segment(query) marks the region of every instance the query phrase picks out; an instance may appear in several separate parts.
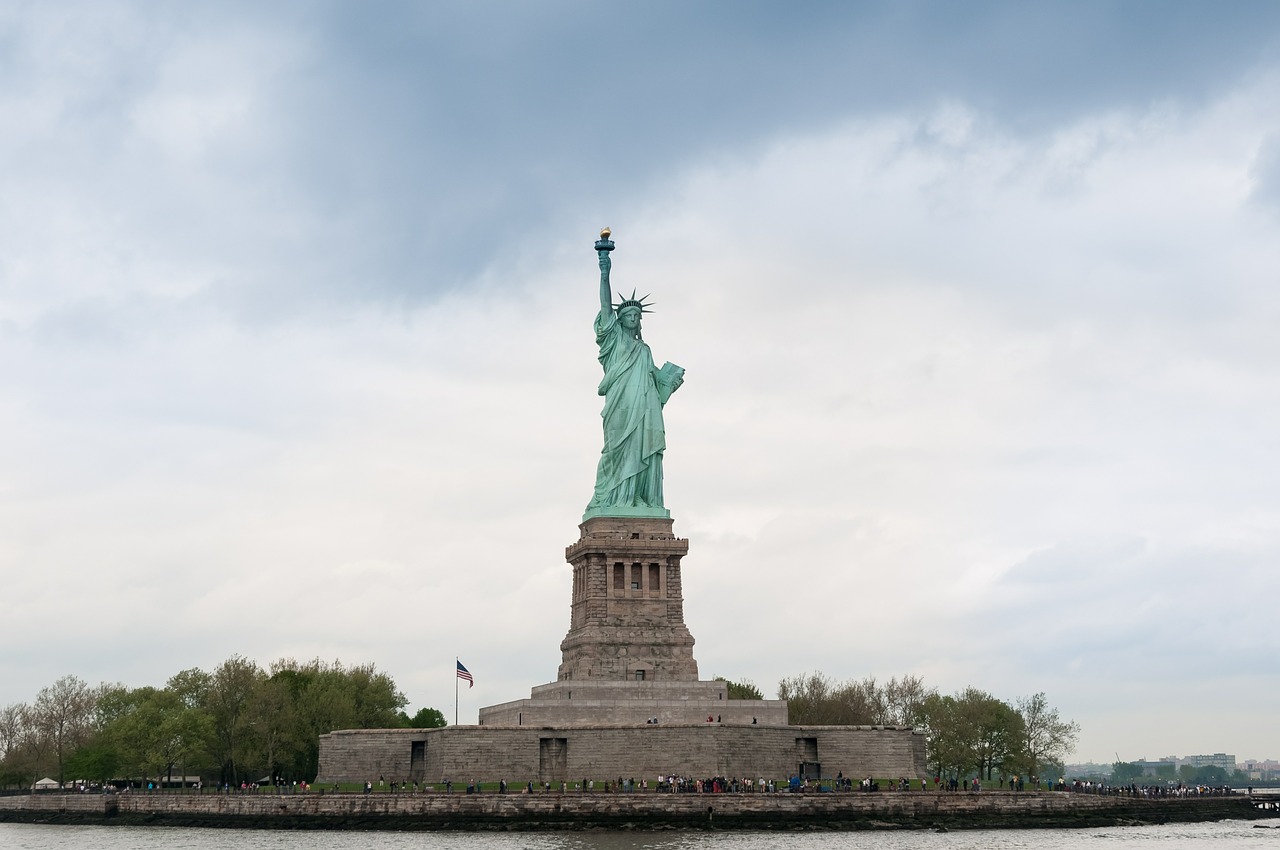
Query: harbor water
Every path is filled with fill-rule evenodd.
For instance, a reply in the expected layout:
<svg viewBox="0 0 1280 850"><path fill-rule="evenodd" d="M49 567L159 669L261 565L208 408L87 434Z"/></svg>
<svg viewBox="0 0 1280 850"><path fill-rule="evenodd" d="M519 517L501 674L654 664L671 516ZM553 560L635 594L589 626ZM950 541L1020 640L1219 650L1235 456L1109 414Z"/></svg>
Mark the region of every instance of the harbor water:
<svg viewBox="0 0 1280 850"><path fill-rule="evenodd" d="M1217 850L1227 848L1280 850L1280 818L1271 820L1056 830L890 831L866 832L635 832L485 833L357 832L171 828L165 827L65 826L0 823L0 850L686 850L865 850L1018 850L1022 848L1069 850Z"/></svg>

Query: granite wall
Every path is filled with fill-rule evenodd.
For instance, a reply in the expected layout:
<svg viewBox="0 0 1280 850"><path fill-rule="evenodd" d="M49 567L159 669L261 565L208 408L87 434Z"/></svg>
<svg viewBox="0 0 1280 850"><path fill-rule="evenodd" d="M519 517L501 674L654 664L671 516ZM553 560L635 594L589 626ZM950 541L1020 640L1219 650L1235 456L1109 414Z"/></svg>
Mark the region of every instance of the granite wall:
<svg viewBox="0 0 1280 850"><path fill-rule="evenodd" d="M583 727L467 726L428 730L341 730L320 737L319 783L376 780L469 781L552 782L625 777L653 781L659 775L758 777L783 779L797 772L801 763L820 764L822 776L924 777L924 736L908 728L706 724L680 726L656 725Z"/></svg>

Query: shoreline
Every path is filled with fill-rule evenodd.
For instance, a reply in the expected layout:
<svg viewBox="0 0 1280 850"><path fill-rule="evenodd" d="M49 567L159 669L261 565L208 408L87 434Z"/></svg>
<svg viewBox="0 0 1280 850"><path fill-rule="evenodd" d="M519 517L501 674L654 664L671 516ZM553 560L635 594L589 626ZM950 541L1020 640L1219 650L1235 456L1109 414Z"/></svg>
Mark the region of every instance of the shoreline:
<svg viewBox="0 0 1280 850"><path fill-rule="evenodd" d="M226 795L115 795L43 794L0 798L0 822L29 823L310 830L315 829L415 831L530 831L595 829L628 830L929 830L1077 828L1275 818L1275 813L1258 810L1246 795L1148 799L1057 792L903 792L799 794L728 794L587 793L375 795L354 794Z"/></svg>

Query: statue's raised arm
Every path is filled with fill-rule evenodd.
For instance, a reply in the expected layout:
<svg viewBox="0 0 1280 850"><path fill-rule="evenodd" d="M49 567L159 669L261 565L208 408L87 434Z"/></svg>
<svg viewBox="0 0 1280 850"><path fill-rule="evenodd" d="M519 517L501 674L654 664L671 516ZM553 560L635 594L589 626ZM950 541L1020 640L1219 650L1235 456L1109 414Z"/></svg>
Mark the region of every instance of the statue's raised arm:
<svg viewBox="0 0 1280 850"><path fill-rule="evenodd" d="M662 407L683 381L684 369L669 363L656 369L649 346L642 339L641 318L649 305L645 298L624 298L614 309L610 279L612 243L610 230L605 228L595 245L600 267L600 309L594 325L603 375L597 392L605 398L603 416L604 445L598 466L595 491L583 519L596 516L639 517L670 517L663 500L662 463L666 444Z"/></svg>

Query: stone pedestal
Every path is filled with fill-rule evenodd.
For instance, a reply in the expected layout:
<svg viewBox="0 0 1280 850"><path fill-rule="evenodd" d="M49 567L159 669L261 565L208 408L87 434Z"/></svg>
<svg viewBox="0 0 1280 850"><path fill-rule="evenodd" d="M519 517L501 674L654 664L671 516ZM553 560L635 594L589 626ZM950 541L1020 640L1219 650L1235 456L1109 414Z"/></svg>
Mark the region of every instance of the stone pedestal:
<svg viewBox="0 0 1280 850"><path fill-rule="evenodd" d="M566 549L566 557L573 570L570 629L561 644L562 658L556 681L533 688L529 698L480 708L480 726L595 727L601 728L676 724L787 725L787 702L780 700L729 700L725 682L700 680L693 650L694 641L684 621L681 560L688 550L688 541L674 536L670 517L589 517L580 526L580 539Z"/></svg>
<svg viewBox="0 0 1280 850"><path fill-rule="evenodd" d="M561 644L562 659L557 678L561 681L592 681L697 682L699 672L692 652L694 640L684 622L681 574L681 560L688 550L688 541L674 536L671 518L593 517L580 524L581 539L566 549L566 557L573 569L573 582L570 629Z"/></svg>

